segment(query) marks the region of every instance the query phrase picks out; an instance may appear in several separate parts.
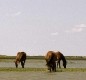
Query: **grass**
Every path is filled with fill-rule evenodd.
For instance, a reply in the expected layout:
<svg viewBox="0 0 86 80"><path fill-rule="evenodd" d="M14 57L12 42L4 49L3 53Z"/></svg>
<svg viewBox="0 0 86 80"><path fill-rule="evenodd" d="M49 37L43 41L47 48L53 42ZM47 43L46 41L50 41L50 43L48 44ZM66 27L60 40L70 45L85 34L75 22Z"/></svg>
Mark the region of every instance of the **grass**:
<svg viewBox="0 0 86 80"><path fill-rule="evenodd" d="M5 71L5 72L8 72L8 71L18 71L18 72L25 72L25 71L34 71L34 72L37 72L40 71L40 72L48 72L47 68L24 68L24 69L23 68L18 68L17 69L14 67L14 68L11 68L11 67L0 67L0 71ZM63 67L62 69L57 69L57 72L86 72L86 68L66 68L65 70ZM0 62L13 62L15 60L15 57L14 56L10 57L10 56L3 56L4 57L0 56ZM39 60L43 60L43 58L39 56L38 57L34 57L34 56L29 57L27 60L29 60L29 59L31 60L31 59L36 59L34 61L35 61L39 59ZM83 58L83 57L78 57L79 60L81 59L82 60L86 59L86 58ZM72 59L75 60L74 56L73 58L71 57ZM42 59L39 58L42 58ZM79 58L81 58L79 59ZM68 57L69 58L69 57ZM82 58L83 58L83 59ZM77 60L77 59L76 60ZM35 62L36 63L36 62Z"/></svg>
<svg viewBox="0 0 86 80"><path fill-rule="evenodd" d="M66 56L64 57L68 60L86 60L86 56ZM44 56L27 56L27 59L37 59L44 60ZM15 59L16 57L17 56L12 56L0 55L0 59Z"/></svg>
<svg viewBox="0 0 86 80"><path fill-rule="evenodd" d="M27 72L31 71L38 72L38 71L43 72L47 72L48 71L47 68L8 68L4 67L3 69L1 66L0 71L5 71L6 72L10 71L14 71L18 72L16 71L21 72L26 72L27 70ZM63 69L57 69L57 72L86 72L86 68L65 68L67 69L61 68Z"/></svg>
<svg viewBox="0 0 86 80"><path fill-rule="evenodd" d="M67 69L61 68L63 69L57 69L57 72L86 72L86 68L65 68Z"/></svg>
<svg viewBox="0 0 86 80"><path fill-rule="evenodd" d="M16 71L20 72L31 71L37 72L38 71L46 71L46 69L44 68L8 68L4 67L3 69L1 66L0 71Z"/></svg>

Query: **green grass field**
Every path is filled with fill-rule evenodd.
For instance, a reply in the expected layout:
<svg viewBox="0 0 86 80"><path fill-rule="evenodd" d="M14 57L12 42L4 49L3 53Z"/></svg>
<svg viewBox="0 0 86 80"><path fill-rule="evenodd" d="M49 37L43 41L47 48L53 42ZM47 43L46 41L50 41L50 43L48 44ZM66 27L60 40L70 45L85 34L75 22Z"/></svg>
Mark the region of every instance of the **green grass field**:
<svg viewBox="0 0 86 80"><path fill-rule="evenodd" d="M66 56L64 57L68 60L86 60L86 56ZM16 56L10 56L0 55L0 59L15 59ZM27 59L44 59L44 56L27 56Z"/></svg>
<svg viewBox="0 0 86 80"><path fill-rule="evenodd" d="M35 71L33 72L42 71L40 72L44 71L48 71L46 66L46 68L23 68L25 69L21 68L17 68L17 70L14 65L14 68L10 67L0 67L0 71L17 71L21 72L26 71ZM65 68L59 69L58 67L57 72L86 72L86 68L71 68L63 69ZM7 62L5 63L9 62L13 62L15 60L15 56L0 56L0 62ZM86 57L78 56L66 56L66 59L69 60L86 60ZM43 60L44 58L44 56L27 56L28 61L29 59L32 60L30 59L34 60L32 59L38 60L38 58L40 62L40 63L37 64L40 64L42 62L40 60ZM35 62L34 61L34 63L35 63Z"/></svg>
<svg viewBox="0 0 86 80"><path fill-rule="evenodd" d="M4 72L12 71L25 72L26 71L27 72L32 71L36 72L41 71L39 72L44 72L48 71L47 68L12 68L8 67L10 68L0 68L0 71L6 71ZM67 69L61 68L63 69L57 69L57 72L86 72L86 68L65 68Z"/></svg>

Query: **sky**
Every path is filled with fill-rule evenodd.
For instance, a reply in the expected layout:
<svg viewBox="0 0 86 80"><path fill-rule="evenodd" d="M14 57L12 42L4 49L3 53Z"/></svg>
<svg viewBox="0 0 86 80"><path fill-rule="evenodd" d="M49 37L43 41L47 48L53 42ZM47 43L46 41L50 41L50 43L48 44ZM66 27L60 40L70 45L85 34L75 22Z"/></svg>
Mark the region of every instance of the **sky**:
<svg viewBox="0 0 86 80"><path fill-rule="evenodd" d="M86 56L86 0L0 0L0 55L8 55L13 56L17 54L17 52L23 51L27 53L27 55L33 56L38 55L38 56L43 55L43 56L49 51L58 51L62 52L65 56Z"/></svg>

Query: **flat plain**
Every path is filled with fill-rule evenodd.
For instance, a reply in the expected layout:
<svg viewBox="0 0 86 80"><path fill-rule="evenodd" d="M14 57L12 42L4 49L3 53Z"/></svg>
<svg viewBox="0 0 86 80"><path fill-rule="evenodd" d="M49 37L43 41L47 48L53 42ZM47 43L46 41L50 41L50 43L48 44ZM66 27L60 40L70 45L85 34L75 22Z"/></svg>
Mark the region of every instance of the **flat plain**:
<svg viewBox="0 0 86 80"><path fill-rule="evenodd" d="M24 79L29 80L86 80L86 60L67 60L67 69L64 69L62 65L62 60L61 63L62 68L61 69L57 68L57 72L50 72L47 70L47 66L44 64L46 64L45 60L35 59L28 59L26 62L25 67L26 68L22 69L20 64L19 63L19 67L17 70L15 67L14 60L12 59L6 59L4 60L0 60L0 79L3 80L26 80Z"/></svg>

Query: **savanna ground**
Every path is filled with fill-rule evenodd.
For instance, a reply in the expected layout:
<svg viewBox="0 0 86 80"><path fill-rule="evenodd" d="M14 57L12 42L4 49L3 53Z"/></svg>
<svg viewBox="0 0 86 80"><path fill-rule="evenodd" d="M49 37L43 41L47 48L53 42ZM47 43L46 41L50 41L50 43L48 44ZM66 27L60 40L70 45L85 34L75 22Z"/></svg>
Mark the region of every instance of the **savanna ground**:
<svg viewBox="0 0 86 80"><path fill-rule="evenodd" d="M44 59L27 59L25 66L25 67L26 68L22 69L20 64L19 63L19 67L20 68L16 69L14 63L14 59L0 59L0 80L86 80L86 60L67 60L67 69L64 69L63 67L60 69L57 68L57 72L51 72L51 73L47 70L47 66L45 65L46 63ZM62 67L62 63L61 61L61 65Z"/></svg>

